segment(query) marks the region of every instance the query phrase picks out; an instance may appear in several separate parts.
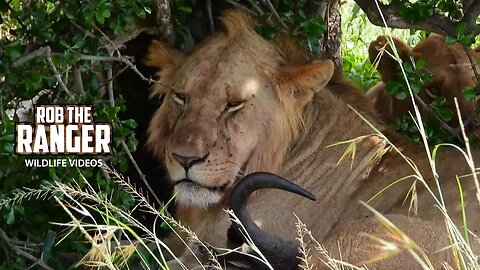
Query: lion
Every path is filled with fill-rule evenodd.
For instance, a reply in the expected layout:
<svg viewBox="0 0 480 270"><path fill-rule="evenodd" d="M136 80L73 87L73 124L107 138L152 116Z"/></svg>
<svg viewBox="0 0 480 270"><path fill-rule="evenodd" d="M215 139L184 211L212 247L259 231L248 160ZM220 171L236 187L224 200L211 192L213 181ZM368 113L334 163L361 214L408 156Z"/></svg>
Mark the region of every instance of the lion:
<svg viewBox="0 0 480 270"><path fill-rule="evenodd" d="M473 115L478 105L478 100L467 101L462 94L462 90L466 87L475 87L478 82L472 69L470 58L475 64L480 58L480 54L470 48L465 48L457 43L449 45L445 42L445 37L438 35L431 35L412 48L396 37L391 37L402 63L409 63L423 59L426 67L433 75L432 81L427 82L417 95L429 106L436 97L445 97L445 106L456 113L454 97L458 99L460 112L464 119ZM381 76L382 81L367 92L368 96L373 99L376 108L385 122L389 124L394 123L398 117L414 113L411 99L399 100L387 93L384 88L388 82L399 82L404 80L399 66L388 41L388 37L382 35L370 43L369 50L370 61L376 66ZM480 115L466 128L472 133L480 137ZM455 128L459 126L458 119L455 114L448 124ZM424 118L429 116L428 110L419 105ZM479 74L480 69L476 68Z"/></svg>
<svg viewBox="0 0 480 270"><path fill-rule="evenodd" d="M410 215L409 206L402 203L414 184L415 186L414 207L418 216L435 224L444 224L444 218L428 190L414 175L420 174L432 192L437 194L437 189L425 150L392 133L389 137L403 154L388 150L389 142L382 136L373 134L370 124L382 132L389 132L379 119L369 98L343 79L330 60L312 59L306 51L294 41L280 36L274 41L265 40L255 32L255 21L241 11L228 11L221 17L225 30L215 34L195 47L190 53L184 54L159 42L154 41L149 49L146 64L160 68L153 94L164 96L164 101L152 118L148 131L147 146L160 161L165 163L175 193L176 207L175 218L190 228L200 240L216 247L236 247L228 240L227 233L230 223L229 216L225 211L232 186L244 175L254 172L272 172L290 180L315 194L317 202L305 202L300 197L273 189L258 190L249 200L248 208L255 223L262 228L288 241L295 241L296 235L294 213L302 220L315 238L322 243L338 225L372 216L371 212L357 202L370 200L369 205L382 213ZM471 170L460 152L449 148L442 148L438 151L436 164L448 213L459 226L462 222L456 175L470 174ZM469 229L477 233L480 225L479 206L475 198L474 182L471 177L461 177ZM164 240L172 250L189 269L197 267L199 263L176 236ZM349 146L337 143L355 139L355 159L339 162ZM170 269L182 269L177 261L169 261ZM194 252L202 252L192 240L189 245ZM474 153L475 160L479 161L478 153ZM391 184L390 188L377 193Z"/></svg>

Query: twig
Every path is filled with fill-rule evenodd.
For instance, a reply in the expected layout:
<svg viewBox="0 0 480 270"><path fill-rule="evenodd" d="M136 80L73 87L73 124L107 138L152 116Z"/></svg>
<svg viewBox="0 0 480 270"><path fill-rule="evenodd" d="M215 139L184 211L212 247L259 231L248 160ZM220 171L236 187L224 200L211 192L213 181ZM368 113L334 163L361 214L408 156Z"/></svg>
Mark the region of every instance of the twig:
<svg viewBox="0 0 480 270"><path fill-rule="evenodd" d="M263 0L263 2L268 8L276 18L282 26L283 27L288 30L288 26L284 23L280 16L273 5L270 0Z"/></svg>
<svg viewBox="0 0 480 270"><path fill-rule="evenodd" d="M116 44L102 31L99 27L94 24L93 23L93 27L97 30L96 31L100 32L104 39L106 39L112 48L112 50L113 48L119 57L121 56L121 55L120 51ZM107 51L111 57L113 55L111 54L110 53L110 49L107 47L110 47L106 44L105 44Z"/></svg>
<svg viewBox="0 0 480 270"><path fill-rule="evenodd" d="M51 68L54 73L54 75L64 92L69 96L72 97L72 95L63 81L61 76L53 62L51 56L51 50L49 46L47 46L46 49L46 59Z"/></svg>
<svg viewBox="0 0 480 270"><path fill-rule="evenodd" d="M119 71L114 74L113 75L113 76L111 80L113 81L125 71L130 68L127 66L124 67ZM97 89L99 89L103 88L103 93L105 93L104 88L105 85L109 82L108 80L106 81L102 79L103 81L99 86Z"/></svg>
<svg viewBox="0 0 480 270"><path fill-rule="evenodd" d="M469 127L470 123L471 125L474 120L475 120L478 115L480 115L480 103L476 105L478 106L477 107L471 115L464 121L464 125L465 127ZM459 128L457 128L457 135L460 131Z"/></svg>
<svg viewBox="0 0 480 270"><path fill-rule="evenodd" d="M206 7L209 20L210 32L213 33L215 32L214 24L213 19L211 3L211 0L206 0Z"/></svg>
<svg viewBox="0 0 480 270"><path fill-rule="evenodd" d="M154 84L158 83L157 81L152 79L153 78L146 78L138 69L132 62L128 60L121 61L128 66L143 80L149 83L150 84Z"/></svg>
<svg viewBox="0 0 480 270"><path fill-rule="evenodd" d="M258 14L262 15L264 13L262 9L258 6L254 0L247 0L247 1L258 13Z"/></svg>
<svg viewBox="0 0 480 270"><path fill-rule="evenodd" d="M12 63L12 66L15 68L19 67L23 65L33 59L40 56L45 56L48 49L47 48L49 47L43 47L31 52L17 60Z"/></svg>
<svg viewBox="0 0 480 270"><path fill-rule="evenodd" d="M471 67L472 70L474 74L477 85L476 84L477 91L477 95L479 95L480 93L480 78L476 68L476 63L472 58L468 51L467 47L464 47L464 50L469 60ZM472 113L463 123L464 127L469 127L470 125L476 118L480 113L480 105L478 104L477 103L477 108ZM459 126L460 127L456 128L455 133L458 137L461 131L461 127Z"/></svg>
<svg viewBox="0 0 480 270"><path fill-rule="evenodd" d="M162 205L162 203L153 190L149 184L146 178L146 175L142 172L134 158L131 153L128 147L125 142L126 141L122 139L121 142L122 146L124 149L127 155L132 163L134 167L137 171L140 177L146 186L148 190L158 204L158 205Z"/></svg>
<svg viewBox="0 0 480 270"><path fill-rule="evenodd" d="M38 49L26 55L12 63L13 68L14 67L18 67L23 65L29 61L35 58L40 56L44 56L46 59L48 64L53 72L55 77L57 81L60 85L62 89L67 95L71 97L72 96L71 92L70 92L62 79L61 75L54 64L51 57L52 55L51 49L49 46L45 46Z"/></svg>
<svg viewBox="0 0 480 270"><path fill-rule="evenodd" d="M436 112L432 112L432 113L438 121L442 129L448 132L456 137L462 142L463 142L460 136L458 136L457 130L451 127L444 121L441 118ZM424 102L417 94L414 94L414 97L417 102L425 109L428 110L429 105Z"/></svg>
<svg viewBox="0 0 480 270"><path fill-rule="evenodd" d="M107 86L109 97L110 102L111 106L114 106L115 102L114 98L113 85L113 78L112 80L113 75L112 66L110 66L110 67L107 71L107 78L108 86ZM110 48L108 48L109 52L109 55L112 56L113 54L113 50Z"/></svg>
<svg viewBox="0 0 480 270"><path fill-rule="evenodd" d="M82 27L73 21L70 22L76 27L83 32L86 37L96 38L96 36L91 32L87 30L86 30Z"/></svg>
<svg viewBox="0 0 480 270"><path fill-rule="evenodd" d="M10 248L13 252L19 256L21 256L33 262L37 265L45 269L50 270L54 270L53 268L49 266L44 262L40 259L22 250L12 243L12 241L2 229L0 227L0 239L2 239Z"/></svg>
<svg viewBox="0 0 480 270"><path fill-rule="evenodd" d="M235 1L236 0L224 0L229 3L235 7L239 9L241 9L252 15L257 16L258 14L250 9L244 5L240 3Z"/></svg>
<svg viewBox="0 0 480 270"><path fill-rule="evenodd" d="M84 96L85 94L82 77L80 68L77 66L73 68L74 83L76 92L77 92L81 95Z"/></svg>
<svg viewBox="0 0 480 270"><path fill-rule="evenodd" d="M87 55L81 55L80 58L80 60L94 61L104 61L121 62L127 59L131 59L133 57L127 56L105 56Z"/></svg>
<svg viewBox="0 0 480 270"><path fill-rule="evenodd" d="M144 32L150 33L153 32L158 33L158 27L154 26L156 27L135 27L135 29L133 29L129 30L129 32L122 35L116 37L113 41L116 46L119 47L124 44L131 40L135 39L138 35Z"/></svg>
<svg viewBox="0 0 480 270"><path fill-rule="evenodd" d="M146 178L146 176L141 170L128 147L124 139L122 139L121 142L121 144L123 148L133 165L137 172L147 188L150 193L158 204L158 205L162 205L162 203L153 190L149 184Z"/></svg>
<svg viewBox="0 0 480 270"><path fill-rule="evenodd" d="M124 139L122 139L121 144L123 148L133 165L142 180L151 194L159 205L163 204L161 202L149 184L144 173L141 170L130 151ZM112 73L112 69L110 68L111 69L107 70L108 90L109 98L109 102L111 106L115 106L114 92L113 87ZM126 61L137 70L139 74L141 74L136 67L128 60L124 60ZM113 54L113 50L109 53ZM144 78L143 74L142 75Z"/></svg>
<svg viewBox="0 0 480 270"><path fill-rule="evenodd" d="M480 78L476 68L476 61L473 60L469 52L467 47L463 46L461 47L463 47L466 54L468 58L473 72L475 76L475 79L477 83L477 94L480 94Z"/></svg>
<svg viewBox="0 0 480 270"><path fill-rule="evenodd" d="M15 68L23 65L35 58L35 57L46 56L47 51L47 47L42 47L32 52L13 62L12 65ZM80 55L79 59L81 60L92 61L116 61L121 62L125 60L126 59L132 59L132 57L128 56L107 56L87 55ZM61 56L64 54L55 52L54 52L49 53L53 56Z"/></svg>

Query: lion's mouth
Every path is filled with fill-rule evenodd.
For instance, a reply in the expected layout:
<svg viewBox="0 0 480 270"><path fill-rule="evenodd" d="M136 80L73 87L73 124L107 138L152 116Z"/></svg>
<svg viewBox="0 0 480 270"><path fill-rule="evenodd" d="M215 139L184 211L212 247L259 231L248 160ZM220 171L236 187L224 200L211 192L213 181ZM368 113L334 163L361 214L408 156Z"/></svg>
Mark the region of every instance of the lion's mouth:
<svg viewBox="0 0 480 270"><path fill-rule="evenodd" d="M175 186L182 184L186 185L189 187L200 187L208 190L214 192L225 192L225 191L228 187L228 183L226 183L220 186L217 186L211 187L200 184L190 179L186 178L175 183Z"/></svg>

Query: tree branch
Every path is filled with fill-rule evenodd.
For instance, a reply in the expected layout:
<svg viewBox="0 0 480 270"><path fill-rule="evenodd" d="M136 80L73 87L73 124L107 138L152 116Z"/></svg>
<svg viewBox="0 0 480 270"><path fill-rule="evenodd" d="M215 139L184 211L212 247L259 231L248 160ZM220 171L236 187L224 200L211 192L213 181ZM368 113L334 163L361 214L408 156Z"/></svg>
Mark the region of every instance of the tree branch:
<svg viewBox="0 0 480 270"><path fill-rule="evenodd" d="M134 166L134 167L147 188L150 193L154 198L159 205L161 205L162 204L160 200L155 193L149 184L146 178L146 176L142 171L138 165L132 154L125 141L125 139L121 139L121 143L122 147L127 154L127 155ZM112 69L107 70L107 79L109 80L107 89L108 87L109 102L111 106L115 106L114 92L113 87L112 73ZM130 60L125 60L128 61Z"/></svg>
<svg viewBox="0 0 480 270"><path fill-rule="evenodd" d="M288 27L282 19L271 2L270 0L263 0L262 2L266 5L269 10L274 16L282 26L284 28L288 30L289 29Z"/></svg>
<svg viewBox="0 0 480 270"><path fill-rule="evenodd" d="M396 7L392 5L385 5L381 3L377 3L381 11L385 18L388 27L406 29L415 29L428 31L447 36L447 35L456 37L456 25L458 24L447 17L440 14L435 14L424 19L424 20L412 23L405 20L399 13ZM480 1L474 1L467 11L461 21L467 23L466 33L473 33L475 34L480 33L480 28L476 23L476 19L480 13ZM374 25L385 27L385 26L375 2L371 0L354 0L366 14L371 23L376 24Z"/></svg>
<svg viewBox="0 0 480 270"><path fill-rule="evenodd" d="M31 52L15 61L12 64L13 67L16 68L21 66L35 58L41 56L45 56L48 49L46 48L48 47L42 47L38 49L32 52Z"/></svg>
<svg viewBox="0 0 480 270"><path fill-rule="evenodd" d="M84 89L82 77L80 68L77 66L76 65L73 69L74 81L74 87L76 92L83 96L85 95L85 91Z"/></svg>
<svg viewBox="0 0 480 270"><path fill-rule="evenodd" d="M49 46L47 46L46 49L46 59L50 67L54 73L54 76L61 87L67 95L71 97L72 95L70 91L69 91L60 74L53 62L51 56L51 50Z"/></svg>
<svg viewBox="0 0 480 270"><path fill-rule="evenodd" d="M468 8L462 20L464 22L467 24L467 30L466 28L467 33L474 33L475 36L480 33L480 27L477 26L476 21L478 17L480 14L480 1L473 1L473 2Z"/></svg>
<svg viewBox="0 0 480 270"><path fill-rule="evenodd" d="M32 255L17 247L2 229L0 227L0 239L4 241L16 255L23 257L35 263L33 265L37 265L47 270L54 270L53 268L49 266L44 262L40 259Z"/></svg>
<svg viewBox="0 0 480 270"><path fill-rule="evenodd" d="M54 64L51 57L52 55L51 49L49 46L45 46L38 49L26 55L12 63L13 68L14 67L18 67L23 65L29 61L35 58L40 56L45 57L47 62L54 74L54 76L62 89L67 95L71 97L72 95L70 91L68 89L62 78L62 77L58 70Z"/></svg>
<svg viewBox="0 0 480 270"><path fill-rule="evenodd" d="M160 26L163 36L171 43L174 39L173 26L171 20L171 11L170 4L168 0L156 0L154 3L156 10L157 8L156 21L159 26Z"/></svg>

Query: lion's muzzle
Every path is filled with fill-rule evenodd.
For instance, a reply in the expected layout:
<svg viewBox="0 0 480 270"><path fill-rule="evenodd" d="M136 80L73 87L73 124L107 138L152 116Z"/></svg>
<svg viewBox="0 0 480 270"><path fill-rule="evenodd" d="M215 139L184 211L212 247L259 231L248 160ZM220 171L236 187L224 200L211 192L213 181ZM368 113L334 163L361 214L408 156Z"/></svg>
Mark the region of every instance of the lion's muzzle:
<svg viewBox="0 0 480 270"><path fill-rule="evenodd" d="M209 153L208 153L202 157L187 155L179 153L175 153L175 151L172 155L184 168L187 172L189 168L196 164L202 163L206 161L209 155Z"/></svg>

